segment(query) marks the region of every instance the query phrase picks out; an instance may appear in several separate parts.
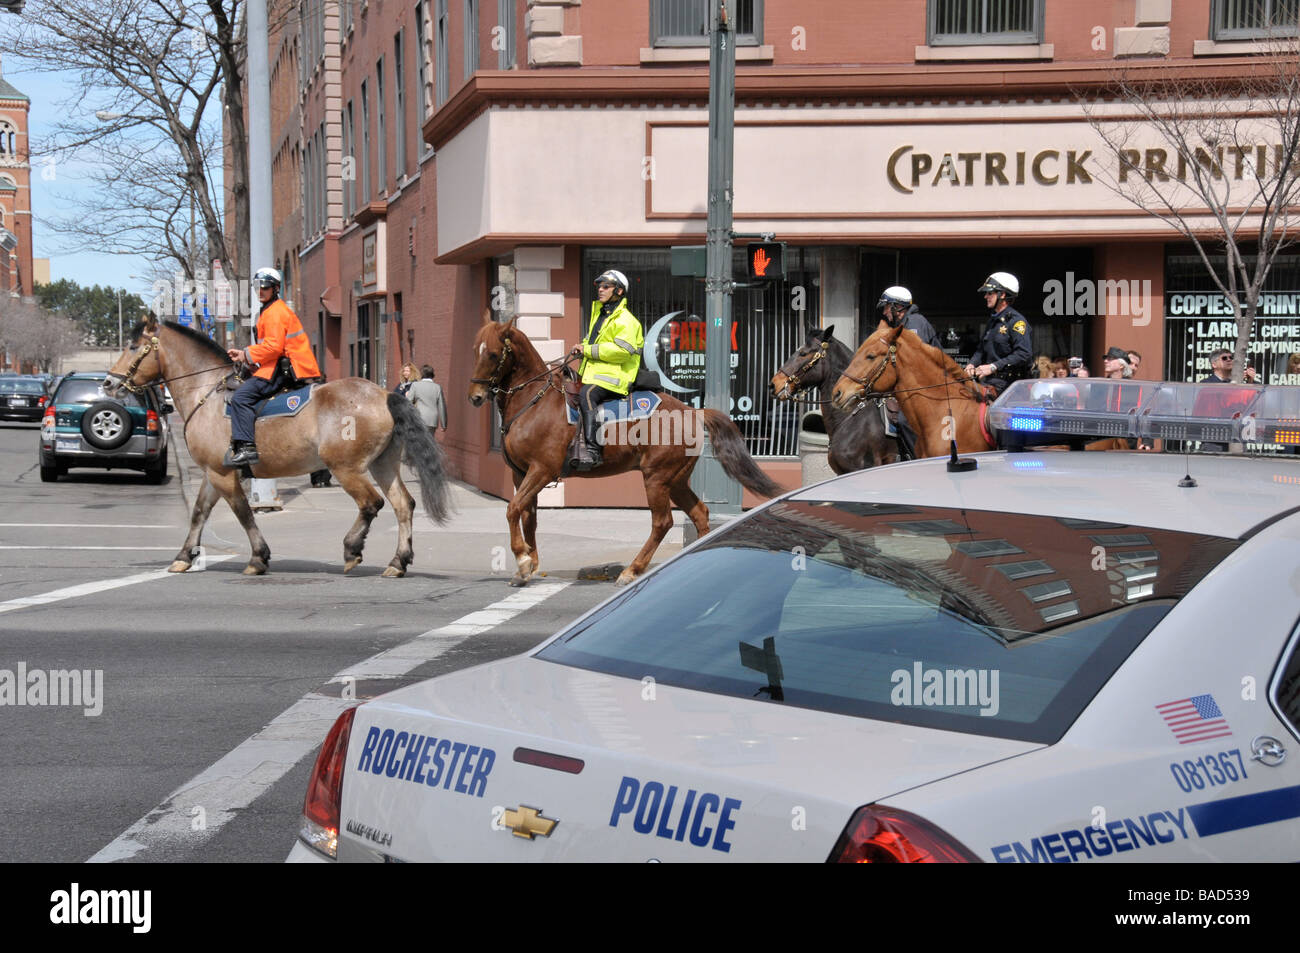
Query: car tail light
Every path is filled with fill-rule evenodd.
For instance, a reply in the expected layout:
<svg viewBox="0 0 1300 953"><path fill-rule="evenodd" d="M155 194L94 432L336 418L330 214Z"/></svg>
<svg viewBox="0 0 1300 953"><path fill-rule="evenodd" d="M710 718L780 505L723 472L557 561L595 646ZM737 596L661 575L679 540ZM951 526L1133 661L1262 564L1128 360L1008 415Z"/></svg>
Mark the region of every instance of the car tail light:
<svg viewBox="0 0 1300 953"><path fill-rule="evenodd" d="M42 438L46 440L52 440L55 431L56 423L56 415L54 407L48 407L44 413L41 426Z"/></svg>
<svg viewBox="0 0 1300 953"><path fill-rule="evenodd" d="M340 817L343 774L351 728L356 711L353 706L338 717L327 736L316 761L308 785L303 807L299 836L308 846L332 859L336 858Z"/></svg>
<svg viewBox="0 0 1300 953"><path fill-rule="evenodd" d="M146 428L148 432L158 432L159 428L159 418L157 413L152 410L148 410L146 416Z"/></svg>
<svg viewBox="0 0 1300 953"><path fill-rule="evenodd" d="M39 398L38 405L40 407L45 407L49 400L49 396L43 396Z"/></svg>
<svg viewBox="0 0 1300 953"><path fill-rule="evenodd" d="M830 862L847 863L946 863L979 862L979 858L945 832L914 814L877 805L861 807L853 816L828 858Z"/></svg>

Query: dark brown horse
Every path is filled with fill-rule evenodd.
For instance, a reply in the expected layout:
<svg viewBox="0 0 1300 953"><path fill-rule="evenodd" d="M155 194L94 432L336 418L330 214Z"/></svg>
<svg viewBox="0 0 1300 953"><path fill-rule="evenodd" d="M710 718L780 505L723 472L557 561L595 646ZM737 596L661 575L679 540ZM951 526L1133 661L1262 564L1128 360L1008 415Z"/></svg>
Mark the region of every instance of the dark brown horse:
<svg viewBox="0 0 1300 953"><path fill-rule="evenodd" d="M996 449L996 443L986 428L984 418L990 396L982 385L977 384L946 352L922 342L915 333L883 324L860 345L849 365L832 389L832 403L842 410L877 394L894 393L917 436L916 457L938 456L950 452L950 441L955 438L958 452L976 452ZM1106 439L1088 443L1087 450L1127 449L1127 441Z"/></svg>
<svg viewBox="0 0 1300 953"><path fill-rule="evenodd" d="M504 455L514 471L515 494L507 509L512 549L519 569L510 584L523 586L539 568L536 532L538 492L561 476L576 427L568 422L559 374L544 362L525 334L509 322L503 324L488 320L475 338L476 362L468 395L475 407L494 397L502 416ZM695 410L664 394L661 403L649 418L629 424L606 425L602 439L604 463L596 470L570 474L577 477L602 477L637 469L641 470L652 518L651 535L630 565L617 578L621 586L643 573L672 524L671 507L673 503L690 517L701 537L708 532L708 509L688 485L707 431L714 454L726 473L756 495L772 497L781 491L758 467L746 450L739 430L729 417L715 410Z"/></svg>
<svg viewBox="0 0 1300 953"><path fill-rule="evenodd" d="M361 562L365 536L384 501L365 474L373 476L395 509L399 528L397 552L382 575L400 578L413 558L412 533L414 502L399 475L403 452L419 477L426 514L441 524L447 520L449 489L441 451L410 402L366 380L351 378L320 385L300 413L258 421L256 435L262 461L251 468L254 477L271 478L310 473L326 466L358 505L359 515L344 540L345 573ZM204 470L204 480L193 509L190 532L168 571L184 572L192 566L205 522L217 500L225 498L247 534L253 554L244 574L266 573L270 553L241 487L239 473L225 466L222 459L230 440L230 420L223 414L224 382L235 369L220 346L191 329L150 319L131 330L130 344L112 367L106 393L120 387L135 390L156 381L167 383L184 425L184 435L191 458Z"/></svg>
<svg viewBox="0 0 1300 953"><path fill-rule="evenodd" d="M836 475L898 461L899 457L897 442L886 434L881 415L874 406L862 406L858 412L842 410L832 404L830 397L831 388L851 362L852 354L845 345L833 337L833 328L822 329L808 328L808 340L780 368L771 380L773 395L778 400L797 400L800 393L817 387L819 394L818 404L821 410L829 439L828 463Z"/></svg>

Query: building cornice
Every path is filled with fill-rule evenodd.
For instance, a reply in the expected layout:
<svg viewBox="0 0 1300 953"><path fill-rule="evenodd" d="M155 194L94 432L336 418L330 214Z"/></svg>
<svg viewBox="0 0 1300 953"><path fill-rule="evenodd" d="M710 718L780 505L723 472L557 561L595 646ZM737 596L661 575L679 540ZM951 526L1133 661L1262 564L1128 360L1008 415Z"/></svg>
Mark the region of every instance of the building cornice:
<svg viewBox="0 0 1300 953"><path fill-rule="evenodd" d="M1193 83L1202 88L1221 85L1226 91L1247 77L1268 72L1269 61L1250 57L1224 58L1211 62L1189 59L1099 64L912 64L884 67L845 66L737 68L735 90L737 104L804 105L881 102L1051 99L1104 93L1121 74L1131 82ZM479 71L422 125L423 139L438 150L487 109L498 106L707 105L709 81L707 67L657 69L582 67L541 70Z"/></svg>

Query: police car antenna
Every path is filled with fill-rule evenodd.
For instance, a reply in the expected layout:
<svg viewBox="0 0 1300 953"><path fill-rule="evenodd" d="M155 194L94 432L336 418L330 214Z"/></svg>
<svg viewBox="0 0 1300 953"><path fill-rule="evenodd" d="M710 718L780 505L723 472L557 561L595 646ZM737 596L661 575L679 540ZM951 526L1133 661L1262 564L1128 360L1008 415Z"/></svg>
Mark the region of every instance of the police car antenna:
<svg viewBox="0 0 1300 953"><path fill-rule="evenodd" d="M1190 441L1184 439L1183 443L1185 463L1185 474L1178 484L1179 488L1194 488L1198 486L1197 482L1190 474ZM1184 411L1184 418L1187 419L1189 415L1185 408Z"/></svg>
<svg viewBox="0 0 1300 953"><path fill-rule="evenodd" d="M962 458L958 457L957 444L955 438L956 426L951 404L951 387L944 387L949 411L948 419L953 429L950 439L950 457L946 465L947 472L967 472L978 468L978 461L971 458Z"/></svg>

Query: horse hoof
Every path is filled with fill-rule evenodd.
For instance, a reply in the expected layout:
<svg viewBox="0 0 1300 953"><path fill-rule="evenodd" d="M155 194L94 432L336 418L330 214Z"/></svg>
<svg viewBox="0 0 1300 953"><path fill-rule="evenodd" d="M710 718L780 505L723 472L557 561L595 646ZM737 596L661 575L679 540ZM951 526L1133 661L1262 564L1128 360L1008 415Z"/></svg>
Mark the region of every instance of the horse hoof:
<svg viewBox="0 0 1300 953"><path fill-rule="evenodd" d="M383 577L392 578L399 578L405 576L405 570L389 565L391 566L386 567L382 574Z"/></svg>
<svg viewBox="0 0 1300 953"><path fill-rule="evenodd" d="M620 573L616 580L615 584L618 588L629 584L634 581L636 577L629 568Z"/></svg>
<svg viewBox="0 0 1300 953"><path fill-rule="evenodd" d="M344 573L348 573L349 572L362 562L362 558L359 556L345 560Z"/></svg>
<svg viewBox="0 0 1300 953"><path fill-rule="evenodd" d="M511 587L523 587L527 585L529 581L528 577L521 574L517 574L512 577L509 583Z"/></svg>
<svg viewBox="0 0 1300 953"><path fill-rule="evenodd" d="M171 573L183 573L190 569L192 564L181 560L176 560L168 567L167 571Z"/></svg>
<svg viewBox="0 0 1300 953"><path fill-rule="evenodd" d="M266 573L266 566L255 563L251 563L246 566L242 572L243 575L261 575Z"/></svg>

